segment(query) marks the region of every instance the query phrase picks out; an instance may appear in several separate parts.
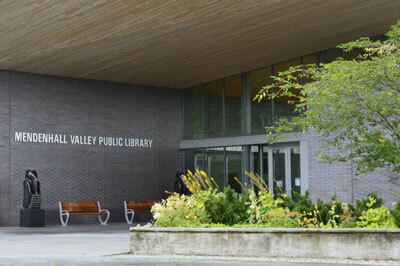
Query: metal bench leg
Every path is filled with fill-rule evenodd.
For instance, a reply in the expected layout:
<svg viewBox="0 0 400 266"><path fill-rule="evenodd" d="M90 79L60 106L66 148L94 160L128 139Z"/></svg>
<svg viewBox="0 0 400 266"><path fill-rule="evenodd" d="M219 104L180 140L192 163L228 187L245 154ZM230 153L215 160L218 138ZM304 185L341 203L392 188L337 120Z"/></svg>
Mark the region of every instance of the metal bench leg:
<svg viewBox="0 0 400 266"><path fill-rule="evenodd" d="M104 209L102 209L98 215L99 220L101 225L107 225L108 219L109 221L110 213L108 210ZM106 212L107 215L104 221L102 220L101 215L100 213L104 213L102 212Z"/></svg>
<svg viewBox="0 0 400 266"><path fill-rule="evenodd" d="M64 212L60 215L60 219L62 226L67 226L69 219L69 213L66 211L62 211ZM66 218L64 222L63 216L66 216Z"/></svg>
<svg viewBox="0 0 400 266"><path fill-rule="evenodd" d="M67 226L69 219L69 212L64 210L62 210L61 202L59 202L60 219L62 226ZM65 222L63 216L66 216Z"/></svg>
<svg viewBox="0 0 400 266"><path fill-rule="evenodd" d="M101 225L107 225L108 219L109 221L110 213L109 211L105 209L101 209L99 201L97 201L99 212L98 217ZM102 213L106 213L107 215L104 221L101 219L101 215Z"/></svg>
<svg viewBox="0 0 400 266"><path fill-rule="evenodd" d="M127 223L128 224L132 224L134 217L135 214L133 209L127 209L125 212L125 216ZM131 218L129 218L129 214L131 214Z"/></svg>

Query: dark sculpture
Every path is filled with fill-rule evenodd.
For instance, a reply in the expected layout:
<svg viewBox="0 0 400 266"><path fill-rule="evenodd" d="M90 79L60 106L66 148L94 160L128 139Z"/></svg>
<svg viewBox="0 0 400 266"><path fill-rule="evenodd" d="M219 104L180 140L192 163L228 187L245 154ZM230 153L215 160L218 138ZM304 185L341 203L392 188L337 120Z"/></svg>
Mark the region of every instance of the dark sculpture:
<svg viewBox="0 0 400 266"><path fill-rule="evenodd" d="M24 189L23 204L24 209L40 209L41 201L40 183L38 179L38 176L36 170L27 170L23 184Z"/></svg>
<svg viewBox="0 0 400 266"><path fill-rule="evenodd" d="M191 194L184 181L182 177L182 175L185 173L181 172L177 172L175 177L174 188L174 192L178 193L181 195L189 195Z"/></svg>

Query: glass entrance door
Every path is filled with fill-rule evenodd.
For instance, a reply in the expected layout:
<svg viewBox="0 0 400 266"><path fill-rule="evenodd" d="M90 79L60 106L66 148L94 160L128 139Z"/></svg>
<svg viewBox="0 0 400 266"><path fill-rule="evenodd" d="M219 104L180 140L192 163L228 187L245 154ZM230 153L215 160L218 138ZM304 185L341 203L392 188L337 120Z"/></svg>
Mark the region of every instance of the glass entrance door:
<svg viewBox="0 0 400 266"><path fill-rule="evenodd" d="M297 193L301 193L301 181L300 162L300 148L298 147L289 147L290 151L290 160L291 188L292 191L296 191Z"/></svg>
<svg viewBox="0 0 400 266"><path fill-rule="evenodd" d="M275 147L264 145L252 145L250 151L250 171L258 173L267 183L273 194L287 193L290 196L293 190L301 194L301 184L300 157L300 148L296 145L291 145Z"/></svg>
<svg viewBox="0 0 400 266"><path fill-rule="evenodd" d="M259 174L264 180L273 194L286 193L291 196L293 190L299 193L303 193L307 186L307 179L302 178L301 169L301 155L299 145L284 145L259 145L237 146L218 147L194 149L185 150L185 168L192 170L204 170L209 176L213 177L222 191L224 186L229 186L241 194L241 185L235 179L236 176L246 188L251 186L250 179L243 173L247 171Z"/></svg>
<svg viewBox="0 0 400 266"><path fill-rule="evenodd" d="M205 151L205 156L206 168L209 176L214 178L215 182L217 183L219 188L221 189L225 186L224 169L224 149L223 147L219 147L217 148L206 148Z"/></svg>
<svg viewBox="0 0 400 266"><path fill-rule="evenodd" d="M276 194L280 194L285 193L286 189L285 187L286 183L286 149L284 148L273 148L272 151L272 158L273 180L273 193Z"/></svg>

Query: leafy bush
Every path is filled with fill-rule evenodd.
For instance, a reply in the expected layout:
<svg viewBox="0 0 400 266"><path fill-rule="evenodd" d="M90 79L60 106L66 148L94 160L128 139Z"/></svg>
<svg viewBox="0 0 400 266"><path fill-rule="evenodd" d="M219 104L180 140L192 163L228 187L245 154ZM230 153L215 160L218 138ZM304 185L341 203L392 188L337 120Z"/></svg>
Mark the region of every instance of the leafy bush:
<svg viewBox="0 0 400 266"><path fill-rule="evenodd" d="M249 196L250 202L249 211L249 217L248 222L251 224L255 223L260 224L267 223L271 219L270 215L269 215L271 211L279 209L279 210L290 211L287 209L277 207L283 201L280 199L274 199L273 196L269 190L264 190L258 191L258 197L253 189L252 189L247 192Z"/></svg>
<svg viewBox="0 0 400 266"><path fill-rule="evenodd" d="M210 179L204 171L196 171L193 175L189 170L184 179L193 195L189 196L174 193L168 198L160 203L155 204L152 208L155 225L163 227L227 227L250 228L293 228L297 227L316 228L389 228L400 227L400 201L390 213L387 208L381 207L383 201L373 193L369 194L367 199L357 200L356 207L339 202L335 194L329 202L319 200L313 205L308 190L303 196L293 191L292 198L283 193L274 198L266 183L259 175L246 172L254 186L250 189L245 189L238 179L234 178L241 187L244 194L239 196L234 189L229 187L224 188L224 193L218 193L218 187L212 177Z"/></svg>
<svg viewBox="0 0 400 266"><path fill-rule="evenodd" d="M248 219L249 215L247 211L248 209L246 202L247 197L245 196L238 196L233 188L228 187L224 188L224 193L222 194L211 193L204 203L207 219L212 223L219 223L229 225L244 223Z"/></svg>
<svg viewBox="0 0 400 266"><path fill-rule="evenodd" d="M391 210L390 213L393 219L393 221L398 228L400 228L400 201L399 201L394 208L394 209Z"/></svg>
<svg viewBox="0 0 400 266"><path fill-rule="evenodd" d="M272 228L294 228L299 227L298 222L297 224L295 217L296 219L297 213L296 212L292 212L287 209L279 208L278 208L270 210L267 214L264 223L265 227Z"/></svg>
<svg viewBox="0 0 400 266"><path fill-rule="evenodd" d="M357 226L356 222L353 220L345 220L341 222L338 227L341 228L356 228Z"/></svg>
<svg viewBox="0 0 400 266"><path fill-rule="evenodd" d="M216 193L213 191L210 190L206 191L200 192L192 196L180 195L177 193L172 194L170 197L160 203L156 203L152 208L152 212L155 222L153 223L157 226L166 227L186 227L195 226L204 223L208 223L208 221L205 210L204 205L204 201L211 195Z"/></svg>
<svg viewBox="0 0 400 266"><path fill-rule="evenodd" d="M353 211L353 215L357 221L360 217L367 210L381 207L383 203L383 199L378 197L377 197L376 193L369 193L366 199L360 200L359 198L356 202L356 206L349 205L349 208Z"/></svg>
<svg viewBox="0 0 400 266"><path fill-rule="evenodd" d="M281 204L280 202L279 207L285 208L290 210L293 211L294 211L296 203L293 199L293 197L291 197L286 194L277 194L276 197L277 199L281 199Z"/></svg>
<svg viewBox="0 0 400 266"><path fill-rule="evenodd" d="M356 227L356 223L353 213L350 209L348 204L342 204L343 209L343 213L340 216L340 222L339 227L342 228L352 228Z"/></svg>
<svg viewBox="0 0 400 266"><path fill-rule="evenodd" d="M381 207L377 208L370 208L359 217L359 221L356 222L358 228L394 228L396 227L393 221L389 215L389 210L385 207Z"/></svg>
<svg viewBox="0 0 400 266"><path fill-rule="evenodd" d="M274 198L266 183L259 174L253 173L245 172L249 177L251 181L254 186L254 188L246 190L246 194L250 200L248 212L249 216L248 221L251 224L264 224L273 218L268 217L269 212L277 208L281 203L282 205L283 200L279 198L275 199ZM272 223L270 226L273 227Z"/></svg>
<svg viewBox="0 0 400 266"><path fill-rule="evenodd" d="M306 212L313 212L314 208L314 205L309 197L310 195L309 191L306 191L304 196L294 191L293 192L293 197L295 204L294 211L301 213Z"/></svg>
<svg viewBox="0 0 400 266"><path fill-rule="evenodd" d="M282 199L282 203L278 205L280 206L279 207L287 208L292 211L295 211L299 213L304 213L304 212L308 213L314 211L314 205L309 197L310 195L309 191L307 190L303 196L295 191L292 192L292 197L290 197L285 194L280 194L279 193L278 198Z"/></svg>
<svg viewBox="0 0 400 266"><path fill-rule="evenodd" d="M337 197L338 196L334 195L331 200L330 202L325 202L321 200L317 200L315 207L317 211L317 216L318 222L323 224L324 225L329 225L333 227L336 227L341 221L340 217L343 215L343 210L342 203L338 201L337 202Z"/></svg>
<svg viewBox="0 0 400 266"><path fill-rule="evenodd" d="M316 216L315 207L310 198L309 199L310 194L307 190L303 196L295 191L292 191L292 197L285 194L279 194L277 199L281 199L281 204L280 202L279 207L286 208L291 211L295 212L299 214L296 218L296 222L297 226L301 226L309 228L310 227L315 227L318 223Z"/></svg>
<svg viewBox="0 0 400 266"><path fill-rule="evenodd" d="M300 213L298 217L297 218L297 222L300 226L308 228L313 228L318 227L317 211L315 210L311 211L313 212L306 212Z"/></svg>

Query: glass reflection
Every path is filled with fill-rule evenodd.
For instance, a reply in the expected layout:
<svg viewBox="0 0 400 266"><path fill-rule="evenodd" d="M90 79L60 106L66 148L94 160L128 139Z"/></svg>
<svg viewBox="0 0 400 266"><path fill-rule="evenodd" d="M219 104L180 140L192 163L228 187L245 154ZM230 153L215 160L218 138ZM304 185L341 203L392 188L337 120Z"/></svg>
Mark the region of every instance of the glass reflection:
<svg viewBox="0 0 400 266"><path fill-rule="evenodd" d="M301 185L300 166L300 148L296 147L297 148L290 148L290 152L291 172L291 186L292 190L298 192L296 193L301 193Z"/></svg>
<svg viewBox="0 0 400 266"><path fill-rule="evenodd" d="M271 67L268 67L250 72L251 112L251 133L256 134L265 132L265 126L271 126L273 122L272 113L272 100L267 100L265 99L260 102L256 101L253 101L254 98L261 89L265 86L271 84L271 80L270 76L272 75L271 71Z"/></svg>
<svg viewBox="0 0 400 266"><path fill-rule="evenodd" d="M225 185L224 176L224 148L220 147L216 148L206 148L205 151L205 160L207 167L207 171L206 171L209 176L214 178L215 181L218 185L221 190L222 190Z"/></svg>
<svg viewBox="0 0 400 266"><path fill-rule="evenodd" d="M270 186L268 176L269 178L269 164L268 157L269 159L268 148L267 146L263 146L262 149L262 177L268 186Z"/></svg>
<svg viewBox="0 0 400 266"><path fill-rule="evenodd" d="M275 195L282 193L285 193L285 174L286 176L285 169L285 149L279 148L275 148L272 150L273 160L273 190Z"/></svg>
<svg viewBox="0 0 400 266"><path fill-rule="evenodd" d="M184 138L187 139L198 138L202 138L203 136L202 105L202 86L196 86L196 87L185 90L184 95Z"/></svg>
<svg viewBox="0 0 400 266"><path fill-rule="evenodd" d="M234 180L235 177L238 177L239 180L243 180L242 171L242 162L243 150L242 146L233 146L231 147L226 147L226 170L228 182L228 185L232 188L238 193L241 193L242 189L239 183Z"/></svg>
<svg viewBox="0 0 400 266"><path fill-rule="evenodd" d="M223 101L222 99L223 95L223 91L222 82L223 81L219 80L214 82L206 84L204 88L204 118L205 122L204 131L205 137L210 137L223 136Z"/></svg>
<svg viewBox="0 0 400 266"><path fill-rule="evenodd" d="M237 136L241 135L241 77L242 76L238 75L225 79L225 114L226 132L226 136Z"/></svg>

